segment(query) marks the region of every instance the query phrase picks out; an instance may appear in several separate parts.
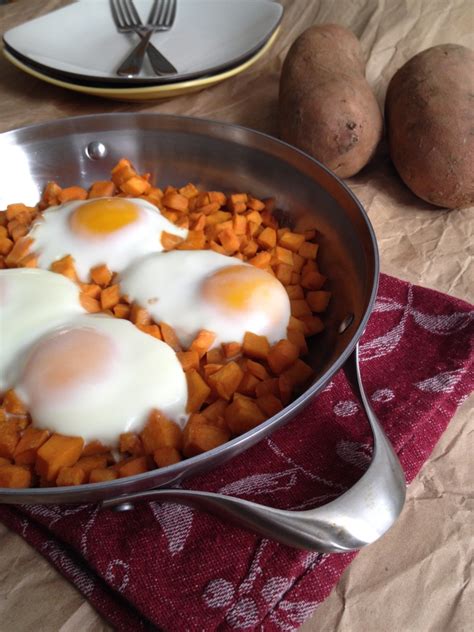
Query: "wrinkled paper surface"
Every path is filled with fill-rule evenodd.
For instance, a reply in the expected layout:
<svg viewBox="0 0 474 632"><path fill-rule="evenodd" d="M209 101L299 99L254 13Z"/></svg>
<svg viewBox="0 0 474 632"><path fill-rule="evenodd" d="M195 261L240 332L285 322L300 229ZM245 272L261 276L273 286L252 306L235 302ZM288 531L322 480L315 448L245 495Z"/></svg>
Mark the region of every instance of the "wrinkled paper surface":
<svg viewBox="0 0 474 632"><path fill-rule="evenodd" d="M392 531L359 554L328 598L302 627L302 631L368 632L379 631L467 631L472 624L473 592L469 579L472 553L473 398L461 407L427 463L409 489L406 507ZM286 9L281 32L273 48L257 64L243 74L201 92L155 103L129 104L85 96L53 87L21 73L2 58L0 62L0 131L71 115L119 111L150 111L174 113L228 121L276 134L278 81L281 65L289 46L304 29L315 23L339 23L351 29L360 39L367 58L367 75L382 106L389 79L406 60L424 48L443 43L455 43L474 47L474 6L471 0L281 0ZM377 234L384 272L474 302L473 250L474 246L474 208L452 211L437 210L415 197L400 181L389 160L383 143L373 163L349 183L367 209ZM72 586L18 536L0 525L0 629L7 631L60 630L64 632L100 632L111 629ZM68 3L60 0L21 0L0 8L0 32Z"/></svg>

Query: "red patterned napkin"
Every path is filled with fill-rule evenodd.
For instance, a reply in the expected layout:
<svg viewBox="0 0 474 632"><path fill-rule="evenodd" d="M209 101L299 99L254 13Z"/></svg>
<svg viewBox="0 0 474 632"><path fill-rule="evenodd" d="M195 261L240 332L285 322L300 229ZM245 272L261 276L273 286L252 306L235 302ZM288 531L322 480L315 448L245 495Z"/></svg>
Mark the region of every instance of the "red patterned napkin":
<svg viewBox="0 0 474 632"><path fill-rule="evenodd" d="M294 550L222 522L190 508L171 504L143 503L130 513L116 513L88 505L72 507L47 506L23 507L0 506L0 518L51 561L117 630L250 630L254 629L294 631L329 593L355 554L324 555ZM474 389L474 310L462 301L382 275L378 300L361 345L361 369L366 391L401 460L409 482L413 479L431 452L457 407ZM284 508L309 508L335 498L357 479L370 461L370 432L361 411L342 374L338 375L304 412L266 440L213 472L185 481L188 488L217 491Z"/></svg>

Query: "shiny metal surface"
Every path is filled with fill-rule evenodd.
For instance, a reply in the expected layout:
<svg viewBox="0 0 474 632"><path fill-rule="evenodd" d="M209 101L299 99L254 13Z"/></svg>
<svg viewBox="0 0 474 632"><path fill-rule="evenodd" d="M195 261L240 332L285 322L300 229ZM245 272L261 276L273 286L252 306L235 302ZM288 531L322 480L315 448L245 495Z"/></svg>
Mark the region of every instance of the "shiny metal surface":
<svg viewBox="0 0 474 632"><path fill-rule="evenodd" d="M274 517L285 524L288 544L322 550L348 550L371 541L386 530L397 516L403 503L404 485L396 458L379 427L365 397L355 368L356 356L352 354L366 324L375 300L378 277L378 254L373 230L360 204L346 186L321 165L301 152L269 136L240 127L197 119L144 113L103 115L65 119L0 135L0 206L17 201L35 204L46 181L54 179L66 186L73 184L88 186L92 180L107 178L110 168L125 155L143 172L150 172L158 183L180 186L190 181L215 190L248 190L261 197L277 198L281 221L291 226L300 222L317 227L320 233L320 267L330 277L334 299L328 313L326 330L310 343L310 360L317 377L308 390L278 414L253 430L211 451L171 466L129 478L72 488L49 488L18 490L0 489L0 503L69 503L111 500L124 504L128 495L158 487L175 485L185 478L218 466L257 442L290 419L318 393L348 360L347 371L360 393L374 434L375 449L372 466L357 484L336 501L316 510L319 516L315 522L305 511L296 529L288 516L282 518L278 510L254 505L242 515L241 509L247 502L220 496L216 510L216 497L201 493L200 508L211 507L222 515L230 515L272 537L276 537ZM101 160L90 160L86 151L91 142L101 142L108 151ZM182 492L192 496L195 503L197 491L168 490L162 492L184 501ZM352 324L342 333L337 330L350 313L354 315Z"/></svg>

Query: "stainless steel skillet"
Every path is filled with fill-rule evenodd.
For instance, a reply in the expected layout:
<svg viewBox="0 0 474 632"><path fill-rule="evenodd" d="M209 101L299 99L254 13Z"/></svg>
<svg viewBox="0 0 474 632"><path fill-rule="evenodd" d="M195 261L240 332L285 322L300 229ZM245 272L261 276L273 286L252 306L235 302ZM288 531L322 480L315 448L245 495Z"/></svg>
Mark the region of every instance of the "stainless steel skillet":
<svg viewBox="0 0 474 632"><path fill-rule="evenodd" d="M91 181L105 178L119 158L126 156L143 172L149 171L158 182L179 185L192 181L210 189L251 192L260 197L276 196L283 221L289 225L314 225L321 232L320 263L322 271L328 273L334 298L328 315L327 329L310 343L309 361L318 374L315 381L302 396L260 426L216 449L174 465L134 477L78 487L16 490L0 489L0 502L22 504L101 502L104 507L129 508L138 500L164 500L191 504L235 521L262 534L292 546L328 552L357 549L377 539L392 525L402 508L405 496L404 476L397 459L365 396L358 369L357 343L363 332L375 301L379 270L377 246L371 225L361 205L346 186L322 165L301 152L269 136L237 126L191 118L143 113L139 114L107 114L64 119L0 134L0 208L13 201L35 204L46 181L53 179L65 186L76 184L88 186ZM366 413L374 438L374 451L370 467L359 481L338 499L314 510L293 512L274 509L232 497L172 488L185 478L217 466L253 445L291 418L315 396L342 367Z"/></svg>

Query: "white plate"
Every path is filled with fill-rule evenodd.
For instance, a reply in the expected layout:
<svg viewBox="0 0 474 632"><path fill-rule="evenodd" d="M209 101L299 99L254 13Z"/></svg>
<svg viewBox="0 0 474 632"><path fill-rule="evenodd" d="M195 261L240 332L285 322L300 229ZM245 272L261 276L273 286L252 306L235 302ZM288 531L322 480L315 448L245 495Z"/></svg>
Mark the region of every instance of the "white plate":
<svg viewBox="0 0 474 632"><path fill-rule="evenodd" d="M152 36L153 44L178 68L178 73L169 78L175 81L215 73L250 56L264 45L280 22L283 10L281 5L271 0L178 0L176 19L171 31L157 33ZM12 51L28 60L73 79L91 79L107 82L124 82L123 77L117 77L115 70L138 41L138 36L134 34L122 34L117 32L107 0L82 0L7 31L4 35L4 42ZM128 79L127 83L159 83L164 80L161 76L158 80L146 58L141 75L134 79ZM142 19L146 20L153 0L135 0L135 5Z"/></svg>

